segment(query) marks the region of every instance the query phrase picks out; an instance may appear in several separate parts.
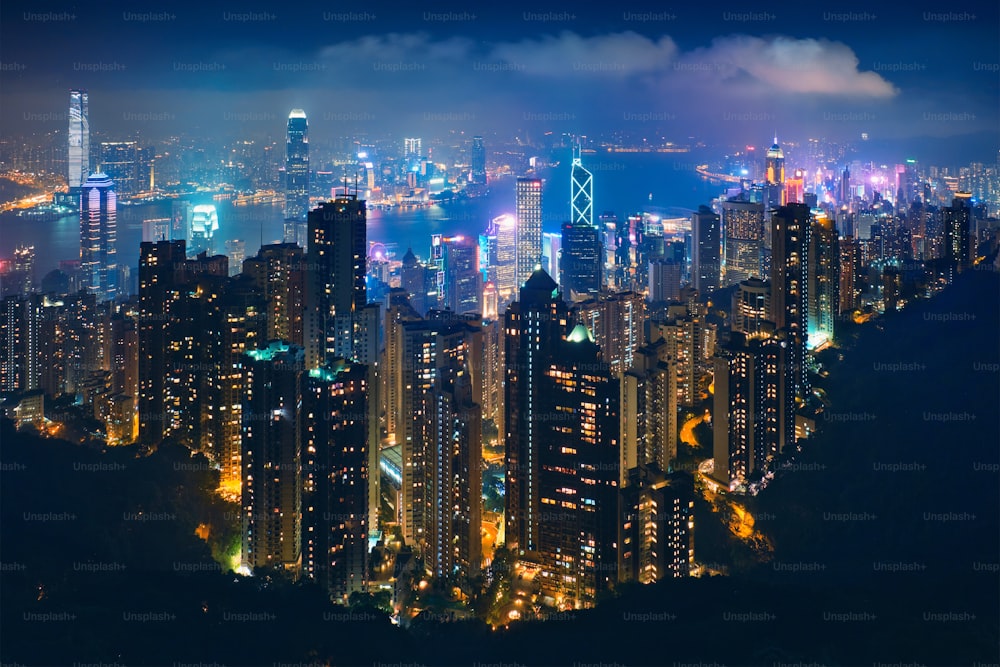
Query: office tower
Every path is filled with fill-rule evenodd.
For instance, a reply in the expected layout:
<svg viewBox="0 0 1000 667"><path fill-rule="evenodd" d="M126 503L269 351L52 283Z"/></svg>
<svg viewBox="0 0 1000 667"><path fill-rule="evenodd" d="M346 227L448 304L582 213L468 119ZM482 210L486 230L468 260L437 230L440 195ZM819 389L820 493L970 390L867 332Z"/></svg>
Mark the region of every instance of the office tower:
<svg viewBox="0 0 1000 667"><path fill-rule="evenodd" d="M971 197L970 193L960 192L953 198L951 206L941 208L942 225L944 232L944 256L952 272L960 273L967 269L971 266L974 250L973 243L970 239L972 212L969 201Z"/></svg>
<svg viewBox="0 0 1000 667"><path fill-rule="evenodd" d="M621 505L619 544L619 581L649 584L665 579L689 576L694 562L694 490L691 477L680 473L667 474L653 466L642 465L628 471L627 482L620 491Z"/></svg>
<svg viewBox="0 0 1000 667"><path fill-rule="evenodd" d="M632 367L635 353L644 343L646 304L641 294L634 292L612 292L604 291L589 299L572 305L572 320L585 326L601 349L603 362L607 364L615 377Z"/></svg>
<svg viewBox="0 0 1000 667"><path fill-rule="evenodd" d="M268 340L285 340L304 347L305 285L307 273L303 257L304 251L296 243L262 245L256 256L248 259L243 263L243 273L252 277L256 285L262 290L266 304Z"/></svg>
<svg viewBox="0 0 1000 667"><path fill-rule="evenodd" d="M839 206L850 208L852 204L851 185L851 176L849 166L845 165L844 169L841 175L839 186L839 194L837 202Z"/></svg>
<svg viewBox="0 0 1000 667"><path fill-rule="evenodd" d="M784 199L786 204L797 203L804 203L805 191L804 193L805 173L800 169L796 169L793 176L785 181Z"/></svg>
<svg viewBox="0 0 1000 667"><path fill-rule="evenodd" d="M515 291L530 277L541 260L542 207L541 203L542 183L541 179L525 178L518 178L516 182L515 198L516 220L516 264Z"/></svg>
<svg viewBox="0 0 1000 667"><path fill-rule="evenodd" d="M293 109L289 114L287 123L285 177L285 220L304 221L309 211L309 153L308 122L305 112L300 109Z"/></svg>
<svg viewBox="0 0 1000 667"><path fill-rule="evenodd" d="M676 301L680 299L682 264L672 259L654 259L649 262L649 269L648 302L653 303L658 303Z"/></svg>
<svg viewBox="0 0 1000 667"><path fill-rule="evenodd" d="M784 335L766 332L751 337L734 331L728 344L721 346L715 359L713 425L714 478L732 490L745 486L761 476L771 461L795 441L794 387L789 360L791 349L785 346Z"/></svg>
<svg viewBox="0 0 1000 667"><path fill-rule="evenodd" d="M165 240L171 240L172 236L172 223L171 218L151 218L143 220L142 225L142 242L155 242Z"/></svg>
<svg viewBox="0 0 1000 667"><path fill-rule="evenodd" d="M215 234L218 230L219 226L217 211L215 205L196 205L191 210L187 238L187 250L189 257L193 257L204 252L210 256L215 254Z"/></svg>
<svg viewBox="0 0 1000 667"><path fill-rule="evenodd" d="M503 310L509 302L517 297L518 284L518 235L517 218L508 214L503 214L491 220L487 233L490 240L490 248L488 268L489 274L489 279L493 281L498 289L500 301L500 309Z"/></svg>
<svg viewBox="0 0 1000 667"><path fill-rule="evenodd" d="M117 198L114 184L103 172L90 175L82 186L80 204L80 254L83 289L97 296L99 301L115 299L118 291L117 236Z"/></svg>
<svg viewBox="0 0 1000 667"><path fill-rule="evenodd" d="M619 485L627 485L629 471L639 466L654 465L660 470L669 471L677 455L677 414L676 369L669 355L667 342L661 339L656 342L640 347L635 356L634 365L622 376L620 401L621 417L621 456Z"/></svg>
<svg viewBox="0 0 1000 667"><path fill-rule="evenodd" d="M562 237L561 233L542 233L543 269L555 279L559 279L562 248Z"/></svg>
<svg viewBox="0 0 1000 667"><path fill-rule="evenodd" d="M480 295L482 279L478 262L480 250L473 239L460 236L443 238L442 246L444 273L444 306L456 313L480 312Z"/></svg>
<svg viewBox="0 0 1000 667"><path fill-rule="evenodd" d="M404 158L420 158L422 155L422 142L421 138L404 138Z"/></svg>
<svg viewBox="0 0 1000 667"><path fill-rule="evenodd" d="M704 294L711 293L719 289L721 276L720 253L720 217L706 206L702 205L696 213L692 214L692 264L691 268L692 278L692 283L697 290Z"/></svg>
<svg viewBox="0 0 1000 667"><path fill-rule="evenodd" d="M226 254L229 261L229 269L230 277L236 276L242 271L243 263L246 258L246 242L239 239L233 239L225 241Z"/></svg>
<svg viewBox="0 0 1000 667"><path fill-rule="evenodd" d="M186 242L189 237L190 223L192 204L184 200L174 200L171 204L171 233L165 237L165 240L177 240L184 239Z"/></svg>
<svg viewBox="0 0 1000 667"><path fill-rule="evenodd" d="M785 178L784 156L775 136L773 145L766 151L765 162L764 205L766 212L786 204L784 186Z"/></svg>
<svg viewBox="0 0 1000 667"><path fill-rule="evenodd" d="M834 341L834 331L836 315L839 311L839 281L840 255L838 235L833 220L821 211L817 211L814 216L810 238L807 266L808 280L807 347L811 350L817 349Z"/></svg>
<svg viewBox="0 0 1000 667"><path fill-rule="evenodd" d="M265 348L248 351L245 356L245 391L243 403L242 480L242 566L251 571L261 568L282 569L297 578L301 569L301 513L302 509L301 410L304 367L304 352L302 348L275 340Z"/></svg>
<svg viewBox="0 0 1000 667"><path fill-rule="evenodd" d="M367 303L365 278L367 269L366 204L354 195L346 194L324 204L308 213L309 237L307 258L310 269L307 273L306 292L307 317L306 322L306 358L310 369L319 366L327 355L349 359L355 359L355 349L361 324L360 316Z"/></svg>
<svg viewBox="0 0 1000 667"><path fill-rule="evenodd" d="M802 398L808 393L808 374L805 359L805 351L807 339L808 283L808 253L812 223L809 208L802 204L791 204L778 208L772 215L771 302L772 306L771 320L779 331L785 330L790 348L789 362L792 366L796 395Z"/></svg>
<svg viewBox="0 0 1000 667"><path fill-rule="evenodd" d="M576 146L573 151L571 170L571 223L593 227L594 223L593 202L593 176L582 164L580 147Z"/></svg>
<svg viewBox="0 0 1000 667"><path fill-rule="evenodd" d="M761 266L762 236L764 229L764 207L762 203L733 199L721 203L721 219L725 264L725 275L724 286L729 286L752 277L763 277Z"/></svg>
<svg viewBox="0 0 1000 667"><path fill-rule="evenodd" d="M368 492L372 471L369 467L370 444L368 430L369 371L365 365L338 360L308 371L302 399L302 550L303 574L317 582L336 603L345 604L352 593L367 591Z"/></svg>
<svg viewBox="0 0 1000 667"><path fill-rule="evenodd" d="M43 364L50 363L41 356L42 346L40 327L42 320L42 297L36 296L11 296L0 300L0 394L8 394L36 390L40 385Z"/></svg>
<svg viewBox="0 0 1000 667"><path fill-rule="evenodd" d="M858 291L856 287L856 280L859 257L858 241L848 236L839 240L840 255L839 260L839 308L838 312L842 314L853 311L858 305Z"/></svg>
<svg viewBox="0 0 1000 667"><path fill-rule="evenodd" d="M100 147L100 169L114 181L117 194L122 200L129 200L136 196L143 188L144 184L140 178L140 168L138 144L134 141L125 141L123 142L101 142Z"/></svg>
<svg viewBox="0 0 1000 667"><path fill-rule="evenodd" d="M70 90L70 97L68 140L68 183L70 188L77 188L82 186L91 173L89 157L90 147L89 115L88 92L80 90Z"/></svg>
<svg viewBox="0 0 1000 667"><path fill-rule="evenodd" d="M472 140L471 161L471 173L472 183L479 185L487 185L486 157L486 152L483 137L479 136L474 136Z"/></svg>
<svg viewBox="0 0 1000 667"><path fill-rule="evenodd" d="M569 321L555 282L540 269L522 286L519 299L506 313L506 386L507 541L524 559L540 566L538 580L543 594L552 596L560 609L592 606L599 592L616 579L616 559L613 546L617 538L616 519L619 449L618 383L602 360L600 350L584 325L578 325L566 336Z"/></svg>
<svg viewBox="0 0 1000 667"><path fill-rule="evenodd" d="M731 331L750 335L756 335L762 332L771 315L771 291L770 284L758 278L751 278L740 282L732 297L731 320ZM773 322L769 326L773 329Z"/></svg>
<svg viewBox="0 0 1000 667"><path fill-rule="evenodd" d="M562 226L560 258L559 262L560 274L560 288L566 300L575 301L594 296L600 291L602 283L603 255L599 230L594 225L583 222L565 222Z"/></svg>

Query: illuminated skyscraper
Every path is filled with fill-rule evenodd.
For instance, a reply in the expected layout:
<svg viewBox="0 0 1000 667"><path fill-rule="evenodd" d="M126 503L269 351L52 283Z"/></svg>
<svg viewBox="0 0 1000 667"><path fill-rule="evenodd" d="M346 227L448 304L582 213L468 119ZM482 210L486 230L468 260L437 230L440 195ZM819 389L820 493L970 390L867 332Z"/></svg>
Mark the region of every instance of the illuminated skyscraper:
<svg viewBox="0 0 1000 667"><path fill-rule="evenodd" d="M817 211L814 216L810 238L808 261L808 292L807 345L809 349L815 349L833 341L836 316L839 311L839 287L840 254L838 236L833 220L821 211Z"/></svg>
<svg viewBox="0 0 1000 667"><path fill-rule="evenodd" d="M286 143L286 184L285 191L286 195L285 220L304 221L309 211L309 155L308 122L305 112L300 109L293 109L288 116Z"/></svg>
<svg viewBox="0 0 1000 667"><path fill-rule="evenodd" d="M768 464L788 446L794 444L795 427L793 384L788 361L790 351L782 334L774 335L766 331L762 334L748 337L734 332L729 343L721 347L715 359L713 425L714 478L732 490L758 478Z"/></svg>
<svg viewBox="0 0 1000 667"><path fill-rule="evenodd" d="M771 303L772 307L771 318L779 332L783 330L787 332L787 342L790 347L789 362L792 368L796 395L803 398L808 392L808 374L805 358L807 335L809 297L808 290L809 285L808 256L812 223L810 209L805 205L796 203L781 207L772 214Z"/></svg>
<svg viewBox="0 0 1000 667"><path fill-rule="evenodd" d="M487 278L494 282L498 291L501 311L517 294L517 268L518 237L516 217L507 214L496 217L492 220L486 234L489 242Z"/></svg>
<svg viewBox="0 0 1000 667"><path fill-rule="evenodd" d="M654 465L661 470L670 470L677 456L677 412L676 369L669 353L667 341L661 339L656 342L641 347L637 352L633 366L622 376L620 405L621 409L621 446L620 485L627 485L628 471L639 466Z"/></svg>
<svg viewBox="0 0 1000 667"><path fill-rule="evenodd" d="M471 171L472 183L482 185L487 184L486 157L486 152L483 137L479 136L475 136L472 140L471 159Z"/></svg>
<svg viewBox="0 0 1000 667"><path fill-rule="evenodd" d="M958 192L952 201L952 205L941 209L942 222L944 233L944 256L948 263L951 271L959 273L969 268L974 250L973 242L970 238L970 232L972 225L972 210L969 203L971 197L970 193Z"/></svg>
<svg viewBox="0 0 1000 667"><path fill-rule="evenodd" d="M80 90L70 90L70 99L68 138L68 181L70 189L82 186L90 174L90 162L89 158L90 146L88 92Z"/></svg>
<svg viewBox="0 0 1000 667"><path fill-rule="evenodd" d="M757 278L751 278L740 282L737 289L733 294L732 304L731 327L732 331L754 336L762 332L771 315L771 291L769 283Z"/></svg>
<svg viewBox="0 0 1000 667"><path fill-rule="evenodd" d="M560 242L561 246L559 263L560 287L565 298L572 301L594 296L600 291L602 283L603 256L599 231L595 225L582 222L563 222Z"/></svg>
<svg viewBox="0 0 1000 667"><path fill-rule="evenodd" d="M571 223L594 226L593 199L593 175L582 164L580 149L578 145L573 151L571 174Z"/></svg>
<svg viewBox="0 0 1000 667"><path fill-rule="evenodd" d="M266 302L268 340L285 340L304 347L305 287L306 273L304 265L303 249L292 243L263 245L255 256L243 262L243 272L251 276L264 295Z"/></svg>
<svg viewBox="0 0 1000 667"><path fill-rule="evenodd" d="M532 274L541 261L542 251L541 241L542 225L542 183L541 179L525 178L518 178L516 182L516 268L515 289L519 288ZM501 289L503 295L503 285L499 285Z"/></svg>
<svg viewBox="0 0 1000 667"><path fill-rule="evenodd" d="M297 578L301 570L302 474L301 451L301 427L304 354L301 348L276 341L264 348L247 352L243 414L242 465L242 567L252 570L269 567L284 570Z"/></svg>
<svg viewBox="0 0 1000 667"><path fill-rule="evenodd" d="M89 176L83 186L80 201L80 253L82 288L88 292L96 295L99 301L112 300L117 296L118 271L117 254L117 198L114 184L106 174L96 173Z"/></svg>
<svg viewBox="0 0 1000 667"><path fill-rule="evenodd" d="M689 576L694 560L694 491L690 476L679 473L667 475L655 466L640 465L628 471L627 480L621 491L621 505L622 511L618 546L619 556L619 580L649 584L669 578Z"/></svg>
<svg viewBox="0 0 1000 667"><path fill-rule="evenodd" d="M619 376L633 366L635 355L644 342L644 324L646 317L646 304L641 294L629 291L614 292L604 291L584 301L578 302L572 305L572 321L585 325L601 349L603 362L608 365L615 376Z"/></svg>
<svg viewBox="0 0 1000 667"><path fill-rule="evenodd" d="M444 290L444 302L446 307L456 313L480 312L480 294L483 282L478 263L479 257L479 248L472 238L459 236L443 238Z"/></svg>
<svg viewBox="0 0 1000 667"><path fill-rule="evenodd" d="M784 156L775 136L773 145L766 151L765 165L764 204L766 212L786 204L784 187L785 177Z"/></svg>
<svg viewBox="0 0 1000 667"><path fill-rule="evenodd" d="M713 292L719 289L721 277L721 260L720 217L706 206L700 206L698 211L692 215L692 264L691 268L692 282L695 288L703 294Z"/></svg>
<svg viewBox="0 0 1000 667"><path fill-rule="evenodd" d="M332 201L326 202L308 214L309 238L307 258L310 269L307 273L305 339L307 363L311 369L319 366L329 354L354 361L362 334L363 312L367 304L366 287L367 255L366 204L354 195L342 195Z"/></svg>
<svg viewBox="0 0 1000 667"><path fill-rule="evenodd" d="M309 371L303 396L302 415L302 554L304 575L318 582L336 603L345 604L352 593L365 591L367 586L368 492L370 483L368 426L369 372L366 366L333 359L331 363Z"/></svg>
<svg viewBox="0 0 1000 667"><path fill-rule="evenodd" d="M191 209L187 239L187 254L192 257L204 252L210 256L215 254L215 234L219 228L218 215L215 205L196 205Z"/></svg>
<svg viewBox="0 0 1000 667"><path fill-rule="evenodd" d="M413 138L404 138L404 158L420 158L422 155L422 141L420 137Z"/></svg>
<svg viewBox="0 0 1000 667"><path fill-rule="evenodd" d="M856 287L856 280L859 255L858 241L848 236L839 240L840 254L839 285L839 313L849 313L858 307L858 291Z"/></svg>
<svg viewBox="0 0 1000 667"><path fill-rule="evenodd" d="M762 240L764 228L764 207L762 203L733 199L721 203L721 221L725 262L725 275L724 286L729 286L752 277L762 277L761 264Z"/></svg>

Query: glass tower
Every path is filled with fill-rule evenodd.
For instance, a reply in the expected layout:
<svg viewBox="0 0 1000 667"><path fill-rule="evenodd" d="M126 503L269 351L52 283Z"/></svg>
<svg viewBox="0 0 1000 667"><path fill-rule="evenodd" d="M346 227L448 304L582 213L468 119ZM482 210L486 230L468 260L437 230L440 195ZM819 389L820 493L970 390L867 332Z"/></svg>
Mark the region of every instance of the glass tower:
<svg viewBox="0 0 1000 667"><path fill-rule="evenodd" d="M286 220L305 221L309 208L309 157L308 124L305 112L300 109L293 109L288 116L286 143L286 197L285 216Z"/></svg>
<svg viewBox="0 0 1000 667"><path fill-rule="evenodd" d="M70 101L68 137L68 182L70 187L81 187L90 173L89 156L90 147L89 143L88 92L79 90L70 90Z"/></svg>

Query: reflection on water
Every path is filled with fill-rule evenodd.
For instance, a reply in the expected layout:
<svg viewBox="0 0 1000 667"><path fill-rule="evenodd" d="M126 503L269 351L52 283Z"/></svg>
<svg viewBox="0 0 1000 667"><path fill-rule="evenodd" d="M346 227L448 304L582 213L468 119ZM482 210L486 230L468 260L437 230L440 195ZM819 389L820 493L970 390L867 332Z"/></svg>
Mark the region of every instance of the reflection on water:
<svg viewBox="0 0 1000 667"><path fill-rule="evenodd" d="M671 206L690 210L718 195L720 187L706 182L669 154L615 154L592 156L591 166L594 172L594 209L596 216L609 209L622 217L630 212ZM368 241L385 243L402 255L410 246L418 256L427 256L431 234L475 236L482 232L491 218L514 211L514 178L506 178L492 183L490 196L428 207L368 212ZM0 258L11 257L16 246L34 244L36 253L36 278L40 279L61 261L79 258L79 220L73 215L45 222L3 214L0 218ZM224 253L226 239L246 240L247 257L254 255L260 245L281 241L283 234L283 210L281 204L256 204L237 207L228 202L215 202L208 195L187 198L193 204L214 203L218 210L220 227L216 251ZM172 204L170 200L141 206L120 206L118 212L118 261L137 267L143 219L170 217ZM569 160L542 174L546 180L543 192L543 224L546 231L557 232L569 213Z"/></svg>

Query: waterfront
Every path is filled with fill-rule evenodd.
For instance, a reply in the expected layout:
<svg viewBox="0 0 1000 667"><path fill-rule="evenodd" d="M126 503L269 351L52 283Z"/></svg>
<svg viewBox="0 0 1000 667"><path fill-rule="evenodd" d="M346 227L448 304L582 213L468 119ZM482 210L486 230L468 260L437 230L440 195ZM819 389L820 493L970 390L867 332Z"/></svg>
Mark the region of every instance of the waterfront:
<svg viewBox="0 0 1000 667"><path fill-rule="evenodd" d="M722 192L722 185L709 183L695 172L695 162L702 157L688 154L638 153L589 154L583 163L594 175L594 214L612 211L621 218L633 212L647 211L670 215L684 215ZM491 218L501 214L514 212L514 178L508 177L492 182L489 196L424 207L368 211L368 241L395 245L398 258L411 246L418 256L427 256L431 234L475 236L482 232ZM0 216L0 258L9 258L18 245L35 245L35 278L39 280L63 260L79 259L79 221L75 214L51 220L35 220L6 213ZM226 239L244 239L248 257L255 254L260 245L281 241L283 233L283 209L280 203L262 203L237 206L225 201L213 201L210 194L186 197L192 204L214 203L218 207L219 224L217 252L224 252ZM165 200L145 205L118 206L118 255L120 263L137 266L143 219L170 217L172 201ZM568 158L538 173L545 181L543 192L543 225L546 232L558 232L561 224L569 215L569 162Z"/></svg>

